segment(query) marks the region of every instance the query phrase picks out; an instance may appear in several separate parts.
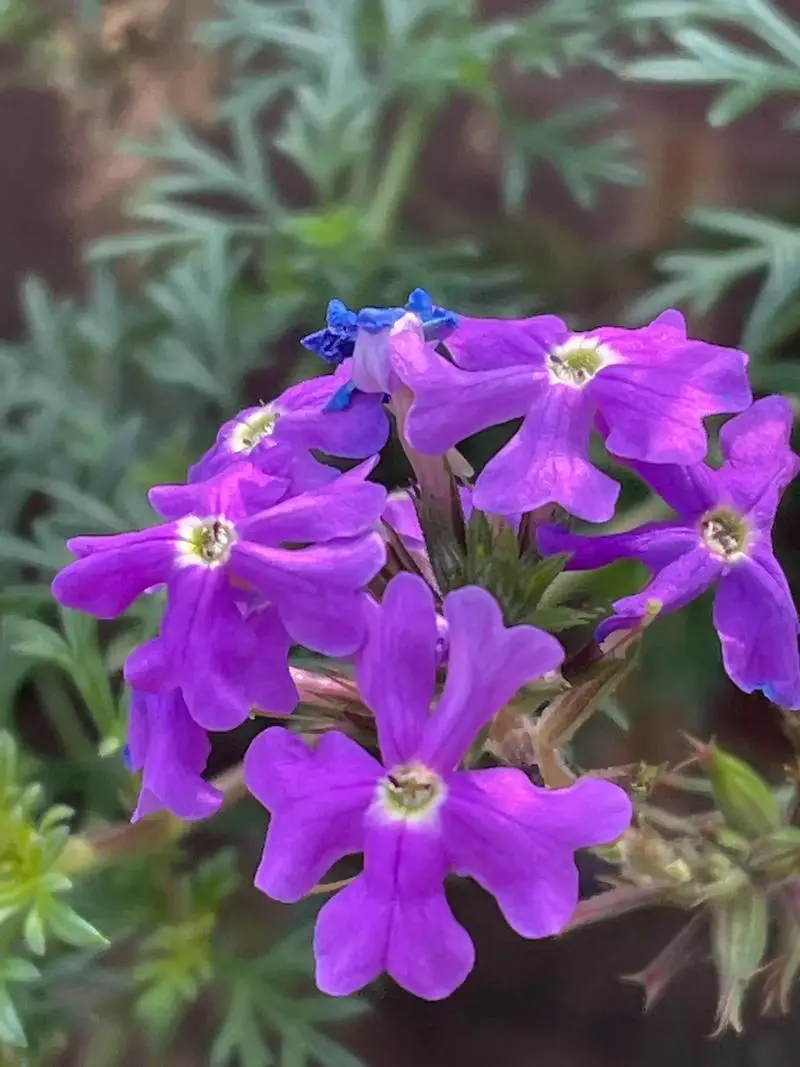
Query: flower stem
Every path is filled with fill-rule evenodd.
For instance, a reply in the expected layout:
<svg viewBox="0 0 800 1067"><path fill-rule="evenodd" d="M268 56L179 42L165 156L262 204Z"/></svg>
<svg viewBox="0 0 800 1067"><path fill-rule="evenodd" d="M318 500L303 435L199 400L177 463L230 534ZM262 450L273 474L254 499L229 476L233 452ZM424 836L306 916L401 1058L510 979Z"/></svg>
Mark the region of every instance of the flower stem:
<svg viewBox="0 0 800 1067"><path fill-rule="evenodd" d="M402 205L429 118L429 110L427 106L418 103L409 107L402 119L388 154L371 202L366 211L365 232L371 246L376 249L382 248L391 234L399 210Z"/></svg>

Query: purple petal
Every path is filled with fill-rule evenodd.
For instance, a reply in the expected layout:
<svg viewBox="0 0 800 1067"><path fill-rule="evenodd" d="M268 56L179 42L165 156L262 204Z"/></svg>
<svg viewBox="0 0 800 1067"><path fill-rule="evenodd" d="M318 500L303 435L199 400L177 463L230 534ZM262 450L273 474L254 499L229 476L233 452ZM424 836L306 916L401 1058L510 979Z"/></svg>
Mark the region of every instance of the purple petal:
<svg viewBox="0 0 800 1067"><path fill-rule="evenodd" d="M465 980L474 964L474 947L465 929L454 919L442 888L447 865L439 835L402 824L371 824L366 837L364 873L324 905L318 917L314 941L319 989L333 995L347 995L366 985L385 969L404 989L426 1000L438 1000L448 996Z"/></svg>
<svg viewBox="0 0 800 1067"><path fill-rule="evenodd" d="M771 396L757 401L746 411L727 422L720 431L720 445L725 462L717 474L720 495L726 497L740 511L746 513L755 511L756 520L761 526L771 524L782 491L796 475L800 466L800 460L791 450L790 441L793 425L793 411L790 403L783 397Z"/></svg>
<svg viewBox="0 0 800 1067"><path fill-rule="evenodd" d="M422 578L408 574L399 574L388 585L382 602L370 622L367 641L357 660L357 677L362 698L376 715L381 751L388 768L412 758L429 717L436 679L438 630L432 592Z"/></svg>
<svg viewBox="0 0 800 1067"><path fill-rule="evenodd" d="M382 515L382 520L395 531L408 551L413 552L426 552L426 547L422 530L414 503L407 490L398 490L389 494Z"/></svg>
<svg viewBox="0 0 800 1067"><path fill-rule="evenodd" d="M176 546L172 540L158 539L129 544L121 548L94 552L70 564L56 576L51 585L53 596L62 604L94 615L100 618L113 618L125 611L135 599L149 588L164 583L175 566Z"/></svg>
<svg viewBox="0 0 800 1067"><path fill-rule="evenodd" d="M188 470L188 480L193 483L206 481L219 475L229 466L249 461L253 466L268 469L271 473L284 474L290 465L295 450L290 443L276 440L274 436L265 436L249 449L236 447L236 433L247 419L257 415L263 408L257 407L242 410L232 419L223 424L217 435L216 443Z"/></svg>
<svg viewBox="0 0 800 1067"><path fill-rule="evenodd" d="M339 366L334 374L321 376L288 388L275 403L284 411L276 426L276 437L307 449L314 448L336 456L360 458L379 452L386 442L389 432L389 421L384 407L382 394L358 392L352 398L347 408L341 411L326 411L325 408L335 393L351 378L353 360L347 360Z"/></svg>
<svg viewBox="0 0 800 1067"><path fill-rule="evenodd" d="M385 547L379 534L373 533L357 538L343 539L295 550L272 548L241 541L235 542L232 552L232 565L237 576L253 585L274 603L286 628L296 642L329 655L350 655L361 645L365 635L365 595L362 591L385 562Z"/></svg>
<svg viewBox="0 0 800 1067"><path fill-rule="evenodd" d="M719 503L719 491L716 472L704 463L697 463L687 467L678 466L673 464L651 464L628 460L627 465L634 471L671 507L687 522L692 522Z"/></svg>
<svg viewBox="0 0 800 1067"><path fill-rule="evenodd" d="M550 385L526 417L520 430L511 440L485 467L476 484L474 500L476 508L496 514L508 514L533 510L549 503L559 503L574 515L591 522L604 522L612 516L620 487L615 481L594 467L587 456L593 415L591 400L586 391L565 385Z"/></svg>
<svg viewBox="0 0 800 1067"><path fill-rule="evenodd" d="M223 515L233 521L244 516L257 506L263 509L274 505L285 496L289 488L289 480L265 474L247 461L237 461L206 481L181 485L163 485L151 487L147 495L152 506L166 517L175 519L191 514L203 517Z"/></svg>
<svg viewBox="0 0 800 1067"><path fill-rule="evenodd" d="M129 727L129 744L134 764L143 768L141 791L137 807L132 817L134 823L145 815L164 808L187 820L202 819L218 811L223 799L221 791L203 780L202 773L205 769L211 748L207 735L192 719L179 693L154 694L132 691Z"/></svg>
<svg viewBox="0 0 800 1067"><path fill-rule="evenodd" d="M714 601L714 623L720 638L725 669L736 685L746 693L762 689L769 699L788 709L800 709L800 660L798 656L798 625L797 614L787 582L770 551L762 549L754 558L738 561L719 582Z"/></svg>
<svg viewBox="0 0 800 1067"><path fill-rule="evenodd" d="M707 438L703 420L708 415L741 410L753 401L746 373L747 357L740 351L686 339L680 331L661 319L639 330L604 328L592 332L621 356L623 360L605 366L589 384L588 388L609 429L606 445L609 451L618 456L654 463L694 464L703 460L707 451Z"/></svg>
<svg viewBox="0 0 800 1067"><path fill-rule="evenodd" d="M467 372L447 362L420 336L408 330L393 336L393 359L399 376L412 390L415 395L406 420L406 433L411 446L425 454L441 454L465 438L479 431L522 415L543 391L545 382L544 371L535 373L529 368L515 366L480 372Z"/></svg>
<svg viewBox="0 0 800 1067"><path fill-rule="evenodd" d="M115 550L122 550L160 540L172 542L178 538L178 525L174 523L166 523L150 527L143 530L110 535L79 536L68 539L66 543L69 550L81 558L97 553Z"/></svg>
<svg viewBox="0 0 800 1067"><path fill-rule="evenodd" d="M164 692L175 688L177 684L174 673L171 669L165 653L163 642L159 636L146 641L134 648L125 661L123 674L125 681L135 688L152 692Z"/></svg>
<svg viewBox="0 0 800 1067"><path fill-rule="evenodd" d="M469 371L495 369L505 367L543 367L549 351L566 340L569 332L563 321L553 315L543 315L520 320L488 319L460 316L456 330L447 340L447 348L457 365Z"/></svg>
<svg viewBox="0 0 800 1067"><path fill-rule="evenodd" d="M658 604L661 613L672 612L687 604L708 589L723 573L725 565L721 559L713 555L704 545L698 546L673 560L657 574L641 593L614 601L615 617L602 623L597 632L598 639L628 623L632 625L649 613L652 604Z"/></svg>
<svg viewBox="0 0 800 1067"><path fill-rule="evenodd" d="M240 536L249 541L275 545L285 542L309 543L357 535L370 529L379 519L387 498L386 490L381 486L364 480L375 465L375 460L369 460L329 485L295 496L253 516L240 525Z"/></svg>
<svg viewBox="0 0 800 1067"><path fill-rule="evenodd" d="M251 744L245 758L245 780L249 789L271 813L264 851L255 879L256 886L267 895L284 902L294 902L308 893L332 865L346 855L363 851L366 812L375 794L377 780L384 773L380 764L355 742L336 731L323 734L313 751L297 736L281 727L265 729Z"/></svg>
<svg viewBox="0 0 800 1067"><path fill-rule="evenodd" d="M570 551L572 555L566 566L570 570L584 570L602 567L625 558L638 559L654 570L659 570L680 556L696 547L698 539L697 531L674 522L654 522L623 533L606 535L578 535L556 525L544 525L537 530L537 541L540 552L546 555Z"/></svg>
<svg viewBox="0 0 800 1067"><path fill-rule="evenodd" d="M442 810L442 831L450 865L457 873L472 876L495 897L509 924L520 935L531 938L555 935L570 921L578 900L578 873L572 855L577 848L611 842L629 826L632 813L630 800L621 788L601 779L585 778L568 789L548 790L533 786L522 771L500 768L455 774L451 780L447 800Z"/></svg>
<svg viewBox="0 0 800 1067"><path fill-rule="evenodd" d="M500 607L486 590L470 586L451 593L444 599L444 614L448 624L449 652L447 680L438 708L429 721L421 741L419 757L423 762L445 774L453 769L464 755L480 729L504 706L524 683L557 668L563 659L563 649L555 638L531 626L505 627Z"/></svg>
<svg viewBox="0 0 800 1067"><path fill-rule="evenodd" d="M353 353L351 371L351 380L357 389L365 393L376 394L380 396L393 392L396 384L392 372L388 327L373 333L360 328L357 333Z"/></svg>
<svg viewBox="0 0 800 1067"><path fill-rule="evenodd" d="M266 609L245 620L235 600L235 595L223 570L189 566L178 573L170 583L167 606L162 626L163 653L176 684L180 685L192 716L200 725L213 730L230 730L241 724L255 707L281 713L290 712L297 703L298 695L288 670L287 660L290 640L273 609Z"/></svg>

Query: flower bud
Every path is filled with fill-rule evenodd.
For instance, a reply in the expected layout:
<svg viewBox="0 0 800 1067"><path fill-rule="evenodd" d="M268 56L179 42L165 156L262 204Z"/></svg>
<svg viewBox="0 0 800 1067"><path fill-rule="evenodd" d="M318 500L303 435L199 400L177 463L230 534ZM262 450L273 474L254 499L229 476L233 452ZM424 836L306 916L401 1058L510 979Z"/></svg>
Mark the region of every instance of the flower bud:
<svg viewBox="0 0 800 1067"><path fill-rule="evenodd" d="M747 989L760 966L767 946L769 926L769 915L766 897L748 886L714 903L712 910L712 941L713 957L719 980L719 998L716 1034L731 1028L737 1032L743 1031L742 1008Z"/></svg>
<svg viewBox="0 0 800 1067"><path fill-rule="evenodd" d="M711 744L698 746L699 762L710 782L716 806L730 827L750 839L766 835L781 825L781 811L776 797L764 779L747 763Z"/></svg>

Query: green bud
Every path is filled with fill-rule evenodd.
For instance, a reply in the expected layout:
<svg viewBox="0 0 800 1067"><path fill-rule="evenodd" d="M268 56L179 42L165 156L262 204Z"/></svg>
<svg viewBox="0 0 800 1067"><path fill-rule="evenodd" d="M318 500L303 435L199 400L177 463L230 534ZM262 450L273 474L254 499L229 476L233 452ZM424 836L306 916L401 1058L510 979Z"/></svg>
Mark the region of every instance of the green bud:
<svg viewBox="0 0 800 1067"><path fill-rule="evenodd" d="M767 783L750 765L719 748L714 744L698 746L699 762L710 782L716 806L730 827L750 839L767 835L781 825L781 811L777 798Z"/></svg>
<svg viewBox="0 0 800 1067"><path fill-rule="evenodd" d="M717 1035L729 1028L742 1032L742 1009L748 987L759 969L766 949L769 929L769 913L766 898L749 885L728 896L717 901L712 905L712 953L719 980L719 998L717 1016Z"/></svg>

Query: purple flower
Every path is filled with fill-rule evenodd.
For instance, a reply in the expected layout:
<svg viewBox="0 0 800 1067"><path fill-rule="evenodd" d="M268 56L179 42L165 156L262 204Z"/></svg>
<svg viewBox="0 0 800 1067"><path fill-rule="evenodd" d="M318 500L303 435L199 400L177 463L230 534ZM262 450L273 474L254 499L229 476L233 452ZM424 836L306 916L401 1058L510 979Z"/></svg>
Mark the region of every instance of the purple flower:
<svg viewBox="0 0 800 1067"><path fill-rule="evenodd" d="M166 584L167 605L159 637L136 650L126 664L126 678L141 689L165 691L180 687L194 720L208 729L231 729L244 720L252 707L290 712L298 698L287 664L288 648L293 641L336 657L353 653L365 639L365 586L384 564L385 552L381 537L370 529L377 522L387 497L384 488L364 480L376 461L372 460L318 489L288 499L285 480L265 477L245 462L204 483L157 487L149 494L154 505L171 521L136 533L73 539L68 545L80 558L66 567L53 581L53 593L60 602L106 619L122 613L145 589Z"/></svg>
<svg viewBox="0 0 800 1067"><path fill-rule="evenodd" d="M761 689L774 702L793 709L800 707L800 660L798 656L798 621L790 590L771 546L771 528L782 491L800 469L800 462L789 446L793 417L789 402L775 395L757 401L745 412L726 422L719 435L724 464L717 471L702 463L687 467L631 464L680 516L676 521L651 523L625 533L594 537L575 535L557 527L542 527L539 532L539 547L546 553L573 551L568 567L577 570L599 567L625 557L637 558L650 568L654 577L641 593L614 602L615 615L601 625L598 638L615 629L633 627L655 601L662 612L675 611L715 584L714 623L720 638L725 669L733 681L746 693Z"/></svg>
<svg viewBox="0 0 800 1067"><path fill-rule="evenodd" d="M390 337L393 328L405 315L411 315L420 326L427 341L443 340L455 328L458 318L454 313L435 305L426 290L415 289L409 296L405 307L365 308L355 313L338 300L332 300L328 307L328 326L304 338L301 343L327 361L337 364L352 357L347 381L329 402L329 410L338 411L345 409L360 394L376 394L382 398L396 389L398 383L392 367Z"/></svg>
<svg viewBox="0 0 800 1067"><path fill-rule="evenodd" d="M332 374L314 378L290 387L273 402L243 410L221 427L215 445L189 470L190 481L199 481L212 477L228 466L247 460L264 472L289 479L292 493L302 492L334 480L338 474L336 470L316 461L308 450L316 449L335 456L363 458L380 451L388 438L389 422L381 402L372 396L355 395L345 410L326 410L332 398L350 379L350 363L345 363Z"/></svg>
<svg viewBox="0 0 800 1067"><path fill-rule="evenodd" d="M133 822L156 811L166 809L187 820L202 819L215 813L220 807L223 797L221 791L203 780L202 774L206 767L211 747L206 733L192 718L179 691L175 690L165 693L148 693L134 689L131 693L128 733L129 770L142 770L142 784L138 803L132 818Z"/></svg>
<svg viewBox="0 0 800 1067"><path fill-rule="evenodd" d="M584 333L571 333L560 319L549 315L520 320L462 318L447 345L456 365L437 356L428 346L406 340L392 355L397 374L416 394L405 425L409 443L423 453L440 454L475 432L522 416L524 421L509 443L488 463L476 483L475 507L499 514L529 511L554 501L585 520L599 522L611 518L619 490L618 484L591 464L588 450L591 431L595 424L605 433L607 449L616 456L653 463L691 464L703 460L708 446L702 418L710 414L743 410L752 400L745 372L747 356L739 351L687 338L682 315L669 310L645 327L633 330L606 326Z"/></svg>
<svg viewBox="0 0 800 1067"><path fill-rule="evenodd" d="M360 693L375 713L384 766L348 737L336 732L324 734L313 751L285 728L268 728L253 741L244 763L247 786L272 813L256 884L266 894L285 902L300 900L343 855L364 852L364 872L322 907L314 934L318 987L333 996L351 994L386 970L410 992L430 1000L448 996L466 977L475 961L472 941L450 912L442 886L447 873L471 876L496 897L509 924L524 937L548 936L565 927L578 899L578 876L572 855L577 848L611 840L627 827L632 809L624 792L607 781L585 779L570 789L550 791L533 786L522 771L511 769L471 771L457 769L477 733L526 681L556 668L564 656L556 639L529 626L505 628L499 606L484 589L465 586L443 600L449 635L448 679L433 713L437 666L437 623L432 594L422 579L404 573L391 581L379 611L373 612L368 640L357 662Z"/></svg>

